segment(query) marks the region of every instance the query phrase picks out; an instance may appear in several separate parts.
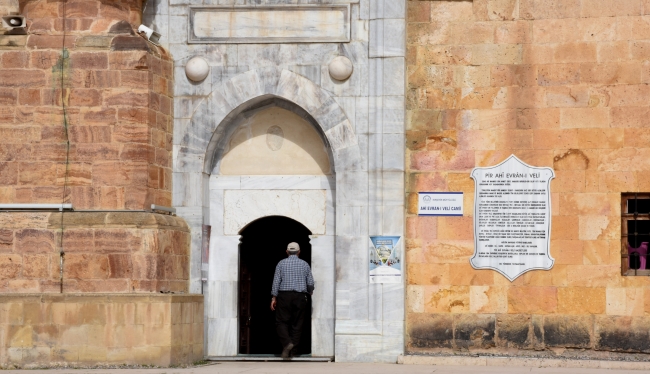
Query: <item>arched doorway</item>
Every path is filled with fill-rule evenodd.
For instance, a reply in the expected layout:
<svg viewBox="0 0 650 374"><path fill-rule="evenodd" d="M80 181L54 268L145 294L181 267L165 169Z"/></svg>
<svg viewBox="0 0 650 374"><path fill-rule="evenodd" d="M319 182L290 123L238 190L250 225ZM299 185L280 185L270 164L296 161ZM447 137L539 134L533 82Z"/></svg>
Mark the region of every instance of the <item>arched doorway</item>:
<svg viewBox="0 0 650 374"><path fill-rule="evenodd" d="M241 236L239 262L239 288L238 292L239 322L239 354L266 355L279 355L282 349L276 334L275 321L275 312L271 311L269 306L271 285L277 263L286 257L285 249L288 243L297 242L301 249L300 257L311 265L311 257L310 230L295 220L280 216L271 216L256 220L240 231ZM304 322L302 339L298 349L298 354L302 355L311 354L311 312Z"/></svg>
<svg viewBox="0 0 650 374"><path fill-rule="evenodd" d="M259 356L278 355L281 351L275 329L275 316L270 310L270 290L276 263L285 257L286 244L294 240L304 247L302 257L310 262L316 285L311 301L311 319L305 323L298 355L311 355L310 359L333 357L334 352L335 248L336 175L329 141L313 117L294 104L278 98L250 102L248 107L230 119L221 133L216 133L212 143L214 151L206 162L208 209L202 212L208 213L211 228L207 277L204 292L207 296L206 314L208 327L206 333L207 356L213 358L242 355ZM269 247L272 253L259 250Z"/></svg>
<svg viewBox="0 0 650 374"><path fill-rule="evenodd" d="M251 222L272 215L282 215L300 222L311 231L312 269L317 284L313 297L312 328L312 357L333 357L337 346L337 360L363 360L371 350L373 359L391 359L403 348L403 285L369 285L366 269L369 234L402 235L404 216L404 172L397 167L375 169L375 161L388 159L381 151L383 142L399 138L400 134L371 136L364 130L356 129L339 103L330 93L305 77L285 69L269 67L240 73L215 86L213 91L200 102L174 134L173 171L173 203L180 217L185 218L192 231L191 291L205 294L205 356L212 359L238 356L239 319L238 300L240 231ZM237 130L265 105L274 105L288 110L305 119L320 135L329 157L331 172L325 175L276 173L267 167L260 176L256 170L239 169L241 158L233 156L230 172L220 167L225 155L237 144ZM280 132L267 130L261 147L277 147ZM292 141L292 131L283 128L287 147ZM209 263L202 262L202 249L209 247ZM369 102L356 110L358 119L361 108L370 109ZM310 152L320 148L300 147ZM251 134L255 137L255 128L251 126Z"/></svg>

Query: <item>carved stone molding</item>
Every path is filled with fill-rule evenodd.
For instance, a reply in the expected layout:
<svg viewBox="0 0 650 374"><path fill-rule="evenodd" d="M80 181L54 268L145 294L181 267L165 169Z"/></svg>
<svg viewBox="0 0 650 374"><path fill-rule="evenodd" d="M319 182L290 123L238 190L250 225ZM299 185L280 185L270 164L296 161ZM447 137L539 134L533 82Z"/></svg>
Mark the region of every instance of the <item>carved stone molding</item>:
<svg viewBox="0 0 650 374"><path fill-rule="evenodd" d="M295 6L226 7L190 7L188 43L195 43L295 43L308 42L312 43L333 42L350 42L350 5L309 6L305 5Z"/></svg>

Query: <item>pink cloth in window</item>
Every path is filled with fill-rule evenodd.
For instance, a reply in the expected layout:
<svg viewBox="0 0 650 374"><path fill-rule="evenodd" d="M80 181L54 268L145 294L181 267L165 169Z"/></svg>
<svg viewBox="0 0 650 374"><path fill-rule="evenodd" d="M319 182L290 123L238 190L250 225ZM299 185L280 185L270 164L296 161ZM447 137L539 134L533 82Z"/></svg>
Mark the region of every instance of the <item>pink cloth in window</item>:
<svg viewBox="0 0 650 374"><path fill-rule="evenodd" d="M631 254L636 253L639 255L640 265L639 270L645 270L646 268L647 257L648 251L648 242L642 242L640 247L636 248L632 248L628 242L628 268L630 268L631 270L630 263Z"/></svg>

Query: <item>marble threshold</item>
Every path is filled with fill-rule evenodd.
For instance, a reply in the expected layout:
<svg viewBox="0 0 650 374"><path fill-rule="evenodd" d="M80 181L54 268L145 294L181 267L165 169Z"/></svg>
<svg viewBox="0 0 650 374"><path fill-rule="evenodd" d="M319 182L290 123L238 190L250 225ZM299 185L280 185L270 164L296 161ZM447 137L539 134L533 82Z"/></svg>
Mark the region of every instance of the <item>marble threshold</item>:
<svg viewBox="0 0 650 374"><path fill-rule="evenodd" d="M310 355L302 355L294 357L290 359L284 359L276 355L266 354L268 355L261 354L257 355L249 354L240 354L236 356L210 356L206 357L207 361L259 361L265 362L272 361L284 361L307 362L333 362L333 357L313 357L309 354Z"/></svg>

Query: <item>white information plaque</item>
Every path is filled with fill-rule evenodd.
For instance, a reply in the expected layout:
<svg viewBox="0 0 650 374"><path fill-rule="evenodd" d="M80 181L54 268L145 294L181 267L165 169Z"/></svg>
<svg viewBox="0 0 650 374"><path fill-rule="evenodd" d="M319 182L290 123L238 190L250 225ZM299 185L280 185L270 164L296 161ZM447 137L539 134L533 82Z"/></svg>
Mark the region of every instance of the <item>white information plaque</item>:
<svg viewBox="0 0 650 374"><path fill-rule="evenodd" d="M423 216L463 216L463 192L419 192L418 215Z"/></svg>
<svg viewBox="0 0 650 374"><path fill-rule="evenodd" d="M549 255L551 217L550 194L550 181L555 177L553 169L546 167L533 167L526 164L512 154L507 160L493 167L475 168L471 175L475 182L474 231L475 251L470 263L476 269L494 269L512 281L529 270L551 270L555 261Z"/></svg>

